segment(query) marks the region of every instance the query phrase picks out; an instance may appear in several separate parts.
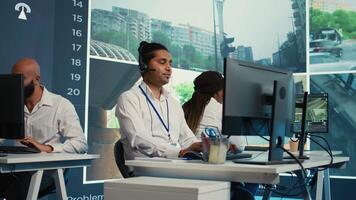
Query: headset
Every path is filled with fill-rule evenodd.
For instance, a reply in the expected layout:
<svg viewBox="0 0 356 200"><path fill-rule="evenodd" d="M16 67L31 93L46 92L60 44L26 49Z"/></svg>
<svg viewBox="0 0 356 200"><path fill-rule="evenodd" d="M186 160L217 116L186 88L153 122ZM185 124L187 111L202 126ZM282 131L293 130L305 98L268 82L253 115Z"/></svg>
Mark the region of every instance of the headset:
<svg viewBox="0 0 356 200"><path fill-rule="evenodd" d="M138 66L141 74L143 74L150 71L155 71L155 69L150 69L148 65L143 62L142 55L142 51L144 47L148 44L150 43L148 43L143 45L139 48L138 52L139 50L138 61Z"/></svg>
<svg viewBox="0 0 356 200"><path fill-rule="evenodd" d="M141 50L139 53L138 66L141 74L148 72L149 70L148 66L143 62L141 54Z"/></svg>

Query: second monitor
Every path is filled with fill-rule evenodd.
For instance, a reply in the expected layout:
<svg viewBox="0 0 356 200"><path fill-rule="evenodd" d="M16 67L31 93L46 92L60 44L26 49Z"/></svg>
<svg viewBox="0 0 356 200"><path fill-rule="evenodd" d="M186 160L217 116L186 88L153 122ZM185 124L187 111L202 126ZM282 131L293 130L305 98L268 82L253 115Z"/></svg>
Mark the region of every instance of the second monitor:
<svg viewBox="0 0 356 200"><path fill-rule="evenodd" d="M0 99L0 138L7 139L20 139L24 138L25 133L24 132L24 105L23 82L23 75L15 75L9 74L5 75L0 73L0 89L3 95Z"/></svg>
<svg viewBox="0 0 356 200"><path fill-rule="evenodd" d="M308 94L307 101L306 115L305 124L305 132L310 133L328 133L328 94L326 93L321 93L317 94ZM295 121L293 129L294 134L295 133L301 133L302 115L302 110L304 110L300 107L296 107L295 117ZM296 99L296 104L302 104L303 102L303 97L302 95L298 95Z"/></svg>

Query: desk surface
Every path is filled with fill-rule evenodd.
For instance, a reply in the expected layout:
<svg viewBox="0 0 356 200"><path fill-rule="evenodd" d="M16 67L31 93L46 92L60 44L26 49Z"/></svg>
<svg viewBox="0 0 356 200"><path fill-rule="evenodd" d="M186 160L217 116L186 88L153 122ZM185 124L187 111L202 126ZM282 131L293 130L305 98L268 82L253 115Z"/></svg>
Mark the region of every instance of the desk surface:
<svg viewBox="0 0 356 200"><path fill-rule="evenodd" d="M1 157L0 158L0 164L10 164L23 163L44 162L62 161L64 160L68 161L73 160L91 160L96 159L100 157L99 155L87 154L79 154L59 153L35 153L31 154L7 154L7 156Z"/></svg>
<svg viewBox="0 0 356 200"><path fill-rule="evenodd" d="M260 183L279 183L279 173L282 173L300 170L300 166L296 164L260 165L248 164L238 164L228 161L223 164L210 164L195 160L192 161L184 160L154 159L127 160L126 165L133 167L136 174L139 175L163 177L182 178L202 179L209 180L236 181L244 181ZM330 163L330 158L325 155L325 153L317 152L310 152L310 159L303 162L303 166L306 168L310 168L326 166ZM350 157L334 157L334 164L339 163L347 162Z"/></svg>
<svg viewBox="0 0 356 200"><path fill-rule="evenodd" d="M81 167L90 165L93 160L99 158L99 155L87 154L78 154L56 153L35 153L33 154L8 154L4 157L0 157L0 173L18 172L25 171L36 171L41 169L46 170L52 169Z"/></svg>

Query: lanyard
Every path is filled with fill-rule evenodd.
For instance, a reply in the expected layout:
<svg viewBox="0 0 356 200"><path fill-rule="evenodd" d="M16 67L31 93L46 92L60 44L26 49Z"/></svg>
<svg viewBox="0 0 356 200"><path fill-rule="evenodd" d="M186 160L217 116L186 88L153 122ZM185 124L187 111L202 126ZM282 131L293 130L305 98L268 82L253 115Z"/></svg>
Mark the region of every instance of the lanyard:
<svg viewBox="0 0 356 200"><path fill-rule="evenodd" d="M142 88L140 85L139 87L141 91L144 95L151 106L155 112L159 119L161 123L164 127L167 132L167 133L170 140L169 125L169 111L168 102L166 98L167 114L167 126L164 122L162 118L152 102L148 96Z"/></svg>

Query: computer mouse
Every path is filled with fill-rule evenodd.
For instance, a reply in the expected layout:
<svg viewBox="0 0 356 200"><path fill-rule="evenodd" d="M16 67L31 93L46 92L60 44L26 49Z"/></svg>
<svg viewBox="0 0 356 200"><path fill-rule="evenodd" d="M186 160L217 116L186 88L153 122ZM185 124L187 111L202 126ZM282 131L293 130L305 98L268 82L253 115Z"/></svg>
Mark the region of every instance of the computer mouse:
<svg viewBox="0 0 356 200"><path fill-rule="evenodd" d="M182 157L187 159L190 160L202 160L202 154L198 152L192 151L187 151Z"/></svg>

